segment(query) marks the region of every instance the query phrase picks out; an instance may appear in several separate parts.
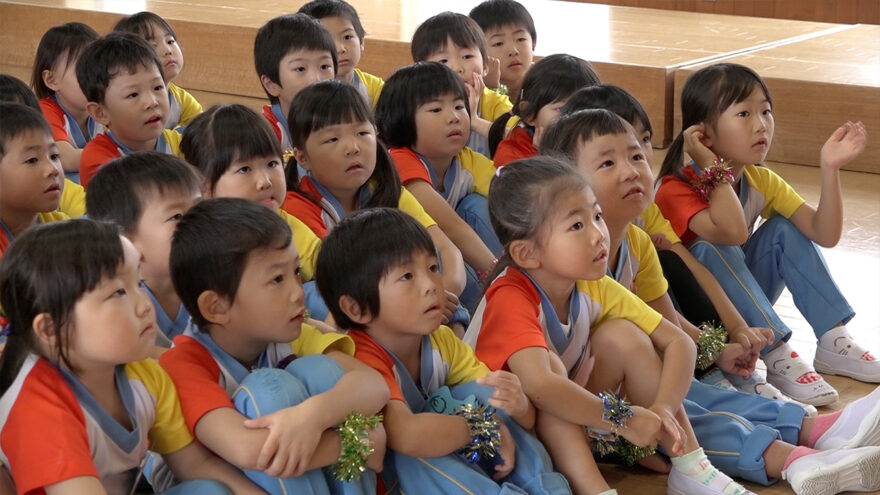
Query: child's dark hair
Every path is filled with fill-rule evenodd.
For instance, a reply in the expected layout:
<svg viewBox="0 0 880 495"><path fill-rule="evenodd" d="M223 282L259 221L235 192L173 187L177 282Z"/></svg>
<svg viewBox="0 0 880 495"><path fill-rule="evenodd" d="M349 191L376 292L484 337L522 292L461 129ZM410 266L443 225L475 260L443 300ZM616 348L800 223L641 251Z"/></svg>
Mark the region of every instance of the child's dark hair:
<svg viewBox="0 0 880 495"><path fill-rule="evenodd" d="M419 107L435 99L450 93L465 102L465 108L470 117L467 91L463 82L451 69L439 62L419 62L399 69L386 80L376 107L376 121L381 139L390 147L402 147L413 146L417 140L417 131L415 123L415 114Z"/></svg>
<svg viewBox="0 0 880 495"><path fill-rule="evenodd" d="M0 396L9 388L29 353L38 352L38 339L31 324L38 314L46 313L51 318L56 336L53 352L67 368L76 371L67 357L70 338L74 307L82 295L92 290L105 278L115 276L124 258L122 243L116 226L84 219L34 226L18 236L0 260L0 302L8 318L11 330L5 349L0 358Z"/></svg>
<svg viewBox="0 0 880 495"><path fill-rule="evenodd" d="M618 115L609 110L599 108L582 110L562 116L559 120L549 127L541 141L540 154L554 156L564 160L575 162L578 150L583 143L602 136L629 133L633 132L631 125Z"/></svg>
<svg viewBox="0 0 880 495"><path fill-rule="evenodd" d="M35 109L35 110L42 111L38 100L32 90L21 80L11 75L5 74L0 74L0 102L18 103Z"/></svg>
<svg viewBox="0 0 880 495"><path fill-rule="evenodd" d="M16 137L28 131L39 130L44 132L51 137L52 133L50 126L40 111L19 103L12 103L2 102L0 105L0 157L6 156L8 143Z"/></svg>
<svg viewBox="0 0 880 495"><path fill-rule="evenodd" d="M488 135L490 153L494 154L498 144L503 140L505 128L510 117L516 114L523 119L533 119L544 106L568 98L579 89L585 86L599 84L599 77L589 62L574 56L565 54L555 54L543 58L532 66L525 75L520 93L516 95L511 112L501 116L493 123Z"/></svg>
<svg viewBox="0 0 880 495"><path fill-rule="evenodd" d="M306 141L311 134L329 126L340 124L368 122L375 127L371 110L363 96L354 86L337 80L327 80L312 85L302 90L294 99L287 119L293 147L305 150ZM394 165L382 142L377 142L375 168L368 181L361 187L374 188L366 207L397 207L399 200L401 184ZM287 189L299 192L305 196L311 197L299 189L299 179L295 159L291 158L287 168Z"/></svg>
<svg viewBox="0 0 880 495"><path fill-rule="evenodd" d="M150 70L155 67L164 81L164 69L153 48L143 39L133 33L111 33L106 36L93 42L84 49L77 62L76 70L77 80L88 102L103 103L110 81L123 71L133 74L140 69Z"/></svg>
<svg viewBox="0 0 880 495"><path fill-rule="evenodd" d="M290 53L297 50L327 51L331 56L335 75L338 70L338 60L335 42L330 34L317 19L302 13L279 16L270 20L258 30L254 43L254 56L255 66L258 77L266 76L273 82L280 85L279 68L282 59ZM266 91L267 96L273 104L278 102L278 98L273 96Z"/></svg>
<svg viewBox="0 0 880 495"><path fill-rule="evenodd" d="M752 69L742 65L730 63L717 63L701 69L691 75L682 89L681 101L682 129L673 141L668 150L656 179L657 184L667 175L674 175L686 181L681 171L683 167L684 145L683 131L695 124L703 123L708 126L714 126L721 114L729 107L746 99L756 87L760 87L772 107L772 100L768 89L762 78Z"/></svg>
<svg viewBox="0 0 880 495"><path fill-rule="evenodd" d="M146 40L149 41L168 35L176 39L177 35L171 25L160 16L154 13L146 11L142 11L128 16L123 17L117 22L113 28L113 32L118 32L133 33ZM161 29L161 33L155 33L155 27Z"/></svg>
<svg viewBox="0 0 880 495"><path fill-rule="evenodd" d="M560 111L563 116L582 110L591 109L606 109L616 114L632 125L640 123L645 130L653 135L653 130L647 113L639 101L630 93L621 87L609 84L600 84L588 87L581 88L572 95Z"/></svg>
<svg viewBox="0 0 880 495"><path fill-rule="evenodd" d="M297 13L302 13L319 20L330 17L339 17L348 20L351 24L360 41L363 41L366 34L355 8L351 5L343 0L312 0L301 7Z"/></svg>
<svg viewBox="0 0 880 495"><path fill-rule="evenodd" d="M424 61L433 54L443 49L450 38L456 46L471 48L477 48L481 54L484 64L487 59L487 43L482 29L474 20L463 14L447 11L436 15L424 21L414 32L411 43L411 52L414 62Z"/></svg>
<svg viewBox="0 0 880 495"><path fill-rule="evenodd" d="M537 156L514 161L502 168L494 179L489 192L488 205L491 224L504 248L504 252L492 273L487 279L490 282L508 266L513 263L508 248L513 241L528 239L539 241L546 235L545 219L551 218L555 200L567 193L578 192L589 186L588 180L573 166L557 158L546 156Z"/></svg>
<svg viewBox="0 0 880 495"><path fill-rule="evenodd" d="M180 149L186 161L198 169L204 178L208 190L212 191L220 178L234 161L246 161L253 158L275 156L282 160L282 152L279 141L267 120L248 107L238 104L214 106L193 119L187 127L181 140Z"/></svg>
<svg viewBox="0 0 880 495"><path fill-rule="evenodd" d="M196 325L204 326L209 323L201 313L198 306L198 299L201 294L210 290L234 302L249 256L257 250L287 249L292 240L290 228L280 216L259 203L237 198L216 198L204 200L192 207L179 222L173 237L170 256L170 269L174 287Z"/></svg>
<svg viewBox="0 0 880 495"><path fill-rule="evenodd" d="M144 151L132 153L112 161L101 167L89 184L89 193L86 198L86 209L92 219L114 223L125 233L134 233L147 205L147 199L159 197L171 191L192 195L198 194L201 190L201 179L193 168L175 156L155 151Z"/></svg>
<svg viewBox="0 0 880 495"><path fill-rule="evenodd" d="M469 15L480 27L484 32L490 29L508 26L524 27L530 35L534 46L537 40L537 35L533 19L527 9L521 4L514 0L485 0L470 11Z"/></svg>
<svg viewBox="0 0 880 495"><path fill-rule="evenodd" d="M43 71L54 69L57 62L64 57L67 69L74 60L78 59L86 46L101 37L93 28L85 24L77 22L72 22L55 26L46 31L41 39L36 52L31 78L31 85L38 99L53 96L54 91L47 87L43 80Z"/></svg>
<svg viewBox="0 0 880 495"><path fill-rule="evenodd" d="M379 283L393 268L408 261L413 254L420 251L435 255L435 247L427 230L408 214L394 208L372 208L359 211L341 221L324 240L318 258L315 278L320 292L339 328L364 330L365 326L351 320L340 308L339 301L342 296L349 296L365 311L374 317L380 314ZM362 248L370 245L370 249Z"/></svg>

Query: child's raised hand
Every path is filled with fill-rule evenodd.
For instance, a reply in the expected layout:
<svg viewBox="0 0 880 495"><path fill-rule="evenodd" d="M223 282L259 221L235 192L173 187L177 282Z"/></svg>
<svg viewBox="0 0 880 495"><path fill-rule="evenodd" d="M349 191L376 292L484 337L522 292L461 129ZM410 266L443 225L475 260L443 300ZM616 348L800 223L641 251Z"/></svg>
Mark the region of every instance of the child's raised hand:
<svg viewBox="0 0 880 495"><path fill-rule="evenodd" d="M656 446L660 437L662 425L660 418L656 413L642 407L632 405L633 416L627 420L626 427L619 430L618 434L635 445L642 447Z"/></svg>
<svg viewBox="0 0 880 495"><path fill-rule="evenodd" d="M319 424L322 417L320 411L312 411L308 401L296 406L283 409L276 412L245 421L244 426L248 428L267 428L270 432L260 452L257 463L258 468L264 470L267 475L274 477L297 477L305 473L325 428Z"/></svg>
<svg viewBox="0 0 880 495"><path fill-rule="evenodd" d="M660 233L657 233L650 236L653 243L657 251L664 250L668 250L672 248L672 244L664 234Z"/></svg>
<svg viewBox="0 0 880 495"><path fill-rule="evenodd" d="M683 131L683 149L695 162L700 168L704 169L712 166L718 158L703 142L706 137L704 124L700 123L691 126Z"/></svg>
<svg viewBox="0 0 880 495"><path fill-rule="evenodd" d="M744 326L734 329L728 330L729 341L738 343L751 352L758 353L766 347L774 342L774 335L771 329L759 327L749 327Z"/></svg>
<svg viewBox="0 0 880 495"><path fill-rule="evenodd" d="M518 417L527 413L530 405L529 400L522 390L521 382L516 374L501 370L491 372L484 377L476 379L476 382L481 385L490 386L494 388L493 395L488 401L491 406L504 411L511 417Z"/></svg>
<svg viewBox="0 0 880 495"><path fill-rule="evenodd" d="M822 147L820 155L820 167L824 169L838 170L861 154L866 145L867 139L867 134L866 129L863 123L860 121L855 123L848 122L835 130Z"/></svg>
<svg viewBox="0 0 880 495"><path fill-rule="evenodd" d="M501 62L498 58L487 56L487 74L484 78L486 85L491 88L497 88L500 86L501 66Z"/></svg>
<svg viewBox="0 0 880 495"><path fill-rule="evenodd" d="M753 352L739 343L727 343L721 353L716 360L716 363L721 370L725 372L747 378L754 372L756 363L759 355L758 352Z"/></svg>
<svg viewBox="0 0 880 495"><path fill-rule="evenodd" d="M660 442L671 457L684 455L684 443L686 438L686 434L671 410L663 406L655 405L648 409L655 413L660 419L662 427L660 431Z"/></svg>
<svg viewBox="0 0 880 495"><path fill-rule="evenodd" d="M499 427L501 435L500 444L500 450L497 455L501 455L502 463L495 466L496 472L492 479L499 481L509 475L515 467L515 442L509 430L503 421L498 418Z"/></svg>
<svg viewBox="0 0 880 495"><path fill-rule="evenodd" d="M471 81L465 81L465 85L468 95L468 96L471 120L477 116L480 98L485 87L482 75L473 72Z"/></svg>
<svg viewBox="0 0 880 495"><path fill-rule="evenodd" d="M447 290L445 292L446 297L446 301L443 310L443 316L442 323L447 324L452 318L457 310L459 302L458 296L454 293Z"/></svg>

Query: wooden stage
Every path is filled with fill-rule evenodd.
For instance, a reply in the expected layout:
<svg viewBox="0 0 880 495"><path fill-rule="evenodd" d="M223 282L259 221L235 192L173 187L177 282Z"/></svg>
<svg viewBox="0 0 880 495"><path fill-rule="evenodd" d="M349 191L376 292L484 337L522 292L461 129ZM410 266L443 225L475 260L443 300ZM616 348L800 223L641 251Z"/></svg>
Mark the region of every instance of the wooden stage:
<svg viewBox="0 0 880 495"><path fill-rule="evenodd" d="M856 171L843 173L846 215L843 239L837 249L823 250L836 280L859 314L848 328L874 352L880 349L880 199L880 26L833 24L550 1L520 0L534 16L538 33L536 53L541 56L565 51L591 61L604 82L619 84L634 93L647 108L656 131L654 145L663 149L674 135L677 96L688 74L700 66L725 59L755 68L767 81L775 102L776 133L770 156L771 165L813 204L818 201L818 170L796 165L818 165L818 151L830 132L845 120L864 120L872 136L867 150L850 168ZM106 33L121 15L148 9L166 18L176 30L185 55L185 67L176 82L191 91L205 107L222 102L241 102L256 108L266 101L254 70L252 50L255 31L269 18L298 9L306 0L253 2L249 0L0 0L0 71L28 80L36 46L45 29L69 21L82 21ZM358 11L368 34L360 68L387 78L396 68L410 63L409 39L420 22L444 9L467 13L479 0L420 1L392 0L350 0ZM603 465L605 476L622 493L665 494L665 477ZM816 341L786 291L776 306L784 321L794 330L793 344L804 356L813 356ZM873 386L830 376L842 399L823 411L842 408L846 403L873 390ZM792 493L785 482L769 487L748 486L760 494ZM654 160L662 161L662 150Z"/></svg>

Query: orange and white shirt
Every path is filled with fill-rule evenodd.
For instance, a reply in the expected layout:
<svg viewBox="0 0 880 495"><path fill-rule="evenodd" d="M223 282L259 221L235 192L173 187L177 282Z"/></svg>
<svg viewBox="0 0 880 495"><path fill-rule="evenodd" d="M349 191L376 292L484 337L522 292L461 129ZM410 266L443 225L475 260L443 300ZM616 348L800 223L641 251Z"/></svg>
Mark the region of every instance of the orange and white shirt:
<svg viewBox="0 0 880 495"><path fill-rule="evenodd" d="M415 151L408 147L398 147L390 149L390 155L398 172L401 182L404 186L414 180L423 180L429 184L454 208L466 195L475 192L483 196L488 197L489 188L496 171L494 164L491 160L467 147L458 153L442 178L438 177L433 167Z"/></svg>

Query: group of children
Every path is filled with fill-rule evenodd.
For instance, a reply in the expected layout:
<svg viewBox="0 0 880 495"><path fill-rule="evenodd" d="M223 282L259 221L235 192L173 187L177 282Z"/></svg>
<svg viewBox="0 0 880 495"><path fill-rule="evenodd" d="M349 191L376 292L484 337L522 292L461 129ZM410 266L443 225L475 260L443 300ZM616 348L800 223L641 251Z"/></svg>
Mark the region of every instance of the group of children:
<svg viewBox="0 0 880 495"><path fill-rule="evenodd" d="M174 28L149 11L124 18L104 37L79 22L53 27L40 42L30 88L10 76L0 76L0 302L5 343L0 361L0 488L26 493L431 493L616 494L597 468L597 459L639 465L668 475L668 494L750 494L732 477L766 485L785 478L797 494L880 490L880 388L834 413L819 415L814 407L833 403L838 394L815 370L880 383L880 362L851 338L845 327L854 314L829 275L817 245L834 246L842 233L840 168L863 151L867 134L862 123L845 123L821 147L821 203L811 206L763 163L773 136L772 98L760 76L744 66L720 63L694 73L682 91L683 128L664 159L655 195L651 123L639 102L623 88L604 84L588 62L563 53L532 62L537 35L530 14L515 0L486 0L466 15L446 11L423 22L412 37L413 62L384 80L358 69L366 33L353 7L341 0L315 0L260 27L254 43L255 70L270 101L261 114L236 103L204 109L173 81L184 65ZM791 334L771 307L786 286L819 339L814 369L786 343ZM755 369L759 357L767 364L767 381Z"/></svg>

